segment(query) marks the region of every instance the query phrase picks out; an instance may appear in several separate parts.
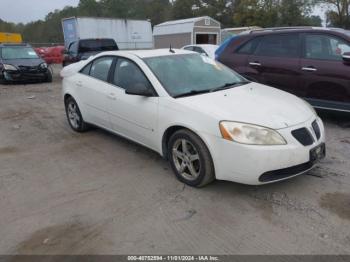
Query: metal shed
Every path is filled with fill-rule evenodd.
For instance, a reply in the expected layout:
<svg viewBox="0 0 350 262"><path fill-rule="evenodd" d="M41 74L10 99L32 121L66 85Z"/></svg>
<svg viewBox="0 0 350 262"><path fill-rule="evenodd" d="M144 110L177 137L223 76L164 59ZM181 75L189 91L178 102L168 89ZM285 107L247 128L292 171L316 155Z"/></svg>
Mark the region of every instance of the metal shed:
<svg viewBox="0 0 350 262"><path fill-rule="evenodd" d="M155 48L168 48L170 45L175 48L180 48L186 45L197 44L219 44L221 41L221 26L219 22L208 16L203 16L205 17L200 17L180 20L170 21L159 24L155 26L153 31L154 43Z"/></svg>

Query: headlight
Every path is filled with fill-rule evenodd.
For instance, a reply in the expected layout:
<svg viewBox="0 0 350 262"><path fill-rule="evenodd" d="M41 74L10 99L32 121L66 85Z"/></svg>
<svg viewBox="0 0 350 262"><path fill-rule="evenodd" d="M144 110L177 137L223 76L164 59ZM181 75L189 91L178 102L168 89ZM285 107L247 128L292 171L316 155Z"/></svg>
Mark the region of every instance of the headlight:
<svg viewBox="0 0 350 262"><path fill-rule="evenodd" d="M259 126L244 123L223 121L220 124L220 130L223 138L227 140L232 141L243 144L254 145L283 145L287 144L286 140L275 130Z"/></svg>
<svg viewBox="0 0 350 262"><path fill-rule="evenodd" d="M15 66L7 64L3 64L3 68L6 70L11 71L17 71L18 70Z"/></svg>
<svg viewBox="0 0 350 262"><path fill-rule="evenodd" d="M312 112L316 115L317 115L317 113L315 109L311 104L304 100L303 100L305 103L307 107L309 107Z"/></svg>
<svg viewBox="0 0 350 262"><path fill-rule="evenodd" d="M48 67L47 63L41 63L39 67L43 69L47 69Z"/></svg>

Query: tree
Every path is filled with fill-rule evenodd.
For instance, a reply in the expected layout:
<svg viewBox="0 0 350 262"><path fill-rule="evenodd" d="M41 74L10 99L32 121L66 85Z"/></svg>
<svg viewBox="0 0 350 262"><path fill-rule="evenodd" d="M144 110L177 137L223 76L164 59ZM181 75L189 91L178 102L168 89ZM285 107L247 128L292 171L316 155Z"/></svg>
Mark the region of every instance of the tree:
<svg viewBox="0 0 350 262"><path fill-rule="evenodd" d="M327 24L328 26L345 28L346 29L350 29L350 19L349 12L350 4L350 0L319 0L318 3L327 7L328 7L328 11L326 12L327 20Z"/></svg>
<svg viewBox="0 0 350 262"><path fill-rule="evenodd" d="M321 25L320 18L314 17L310 17L311 8L313 5L313 1L303 0L241 0L236 2L236 6L234 16L234 23L238 26L258 26L265 27L288 26L294 26L313 25L317 26Z"/></svg>
<svg viewBox="0 0 350 262"><path fill-rule="evenodd" d="M175 0L177 1L173 2L172 11L172 19L182 19L189 18L197 16L196 12L200 7L200 1L196 0Z"/></svg>
<svg viewBox="0 0 350 262"><path fill-rule="evenodd" d="M171 19L172 11L172 6L170 2L169 1L159 0L148 0L150 1L146 1L146 5L144 9L145 17L145 19L150 19L151 23L154 25L158 24Z"/></svg>

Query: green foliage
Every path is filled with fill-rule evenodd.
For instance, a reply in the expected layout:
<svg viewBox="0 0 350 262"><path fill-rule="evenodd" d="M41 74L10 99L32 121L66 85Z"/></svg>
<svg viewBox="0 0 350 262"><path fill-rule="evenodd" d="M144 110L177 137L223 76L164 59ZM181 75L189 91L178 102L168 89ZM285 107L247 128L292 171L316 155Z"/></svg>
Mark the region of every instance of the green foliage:
<svg viewBox="0 0 350 262"><path fill-rule="evenodd" d="M346 29L350 29L350 0L315 0L320 4L322 4L329 8L328 9L327 13L326 11L327 21L327 26L334 27L338 27Z"/></svg>
<svg viewBox="0 0 350 262"><path fill-rule="evenodd" d="M290 26L304 26L306 25L321 26L322 21L320 17L310 16L311 8L314 3L310 1L300 0L241 0L236 2L236 7L234 17L234 21L235 25L239 25L250 26L255 25L263 27Z"/></svg>
<svg viewBox="0 0 350 262"><path fill-rule="evenodd" d="M25 25L10 23L0 20L0 31L14 32L21 33L25 41L35 43L63 43L63 36L61 22L62 18L77 16L106 17L117 18L140 19L149 19L153 25L169 20L181 19L205 15L210 16L222 23L222 27L243 26L259 26L263 27L284 26L311 25L320 25L322 20L318 17L310 16L310 9L314 3L321 0L97 0L80 0L78 7L66 7L61 10L56 10L48 14L44 20L35 21ZM335 13L329 12L328 16L333 25L343 23L344 18L339 20ZM345 1L349 2L350 0L328 0L333 2L340 1Z"/></svg>

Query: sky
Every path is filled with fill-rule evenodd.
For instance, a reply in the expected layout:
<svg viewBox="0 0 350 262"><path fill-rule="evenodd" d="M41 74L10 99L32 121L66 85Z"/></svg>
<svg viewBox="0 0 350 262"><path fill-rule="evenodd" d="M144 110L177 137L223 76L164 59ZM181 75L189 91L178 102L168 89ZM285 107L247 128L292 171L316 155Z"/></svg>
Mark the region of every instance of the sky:
<svg viewBox="0 0 350 262"><path fill-rule="evenodd" d="M77 6L80 0L0 0L0 19L9 22L20 23L18 22L26 23L40 19L44 19L47 14L52 11L56 9L61 9L68 5L73 6ZM320 15L322 19L325 19L322 8L316 8L313 13L316 15Z"/></svg>
<svg viewBox="0 0 350 262"><path fill-rule="evenodd" d="M9 22L13 22L18 23L20 22L25 23L38 20L40 19L44 19L47 14L52 11L56 9L61 9L67 5L72 6L77 6L80 0L0 0L0 19Z"/></svg>

